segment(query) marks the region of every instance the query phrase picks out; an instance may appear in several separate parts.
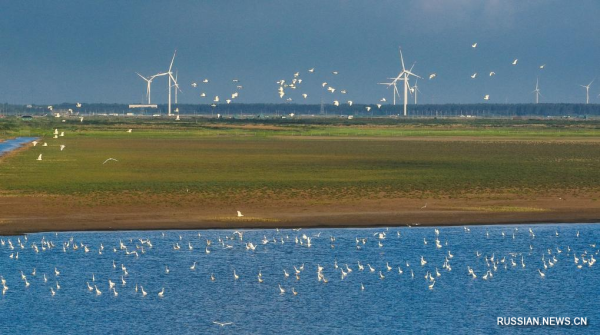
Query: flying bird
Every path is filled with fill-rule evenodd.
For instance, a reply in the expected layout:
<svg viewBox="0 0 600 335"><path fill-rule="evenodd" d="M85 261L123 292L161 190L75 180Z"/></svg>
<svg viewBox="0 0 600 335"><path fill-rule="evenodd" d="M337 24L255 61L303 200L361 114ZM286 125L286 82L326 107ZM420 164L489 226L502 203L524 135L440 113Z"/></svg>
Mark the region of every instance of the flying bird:
<svg viewBox="0 0 600 335"><path fill-rule="evenodd" d="M471 45L473 47L471 48L476 48L478 43L477 42Z"/></svg>
<svg viewBox="0 0 600 335"><path fill-rule="evenodd" d="M518 59L515 59L512 63L512 65L517 65Z"/></svg>
<svg viewBox="0 0 600 335"><path fill-rule="evenodd" d="M493 70L492 72L489 73L489 75L490 77L496 74Z"/></svg>
<svg viewBox="0 0 600 335"><path fill-rule="evenodd" d="M77 104L76 102L76 107L80 108L82 105L82 104L78 102Z"/></svg>
<svg viewBox="0 0 600 335"><path fill-rule="evenodd" d="M307 71L310 73L314 73L315 69L313 68L312 68Z"/></svg>
<svg viewBox="0 0 600 335"><path fill-rule="evenodd" d="M127 132L128 133L132 133L132 129L128 129Z"/></svg>
<svg viewBox="0 0 600 335"><path fill-rule="evenodd" d="M213 321L213 323L218 325L222 327L233 324L232 322L223 322Z"/></svg>
<svg viewBox="0 0 600 335"><path fill-rule="evenodd" d="M306 99L307 98L307 94L305 93L301 95L304 97L302 98Z"/></svg>
<svg viewBox="0 0 600 335"><path fill-rule="evenodd" d="M103 165L110 161L114 161L118 162L118 160L113 158L110 158L106 159L103 163Z"/></svg>
<svg viewBox="0 0 600 335"><path fill-rule="evenodd" d="M190 85L193 87L197 87L197 83L195 82L194 82Z"/></svg>
<svg viewBox="0 0 600 335"><path fill-rule="evenodd" d="M337 75L338 73L338 71L333 71L332 74Z"/></svg>
<svg viewBox="0 0 600 335"><path fill-rule="evenodd" d="M435 78L437 75L436 73L433 73L429 75L429 78L430 80Z"/></svg>
<svg viewBox="0 0 600 335"><path fill-rule="evenodd" d="M490 96L489 95L485 95L484 98L484 100L489 100L490 98Z"/></svg>
<svg viewBox="0 0 600 335"><path fill-rule="evenodd" d="M540 69L544 69L546 65L544 64L539 67Z"/></svg>
<svg viewBox="0 0 600 335"><path fill-rule="evenodd" d="M475 74L471 75L471 78L474 79L477 77L477 73L473 73Z"/></svg>

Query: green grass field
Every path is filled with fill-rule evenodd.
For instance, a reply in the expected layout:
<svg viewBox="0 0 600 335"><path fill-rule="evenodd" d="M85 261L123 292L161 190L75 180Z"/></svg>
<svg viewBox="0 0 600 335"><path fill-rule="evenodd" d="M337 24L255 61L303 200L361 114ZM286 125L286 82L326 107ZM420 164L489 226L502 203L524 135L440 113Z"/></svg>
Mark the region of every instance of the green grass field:
<svg viewBox="0 0 600 335"><path fill-rule="evenodd" d="M590 138L600 134L593 124L561 125L552 124L534 125L504 123L496 127L476 123L463 125L434 123L389 125L368 124L353 126L337 124L273 124L190 122L118 120L109 123L97 121L60 123L54 120L44 120L5 131L3 137L26 135L43 135L50 147L37 146L2 159L0 163L0 190L5 194L70 194L91 196L106 201L132 201L152 195L165 195L164 199L176 199L178 194L192 194L198 199L212 199L220 201L241 197L257 201L276 198L331 199L347 199L389 197L458 197L468 195L490 195L506 193L524 196L556 190L597 191L600 185L600 144L592 141L571 142L547 140L566 137ZM453 140L424 140L423 136L482 137L486 140L457 141ZM55 127L66 132L65 138L51 139L51 131ZM494 140L487 137L513 138L517 141ZM119 161L101 164L108 158L114 158ZM60 143L67 146L63 152L58 151ZM406 139L394 140L386 137L410 137ZM44 161L35 161L41 152ZM131 134L124 131L129 128L135 129ZM307 136L330 136L311 139Z"/></svg>

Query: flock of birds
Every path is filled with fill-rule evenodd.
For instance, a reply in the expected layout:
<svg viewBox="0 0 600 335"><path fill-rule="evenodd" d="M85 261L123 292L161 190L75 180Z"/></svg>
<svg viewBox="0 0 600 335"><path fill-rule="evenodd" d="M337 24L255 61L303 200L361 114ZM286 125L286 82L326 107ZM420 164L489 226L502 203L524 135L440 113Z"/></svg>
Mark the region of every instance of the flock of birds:
<svg viewBox="0 0 600 335"><path fill-rule="evenodd" d="M65 132L64 131L60 131L56 128L53 132L53 136L52 139L59 139L59 137L63 137L65 136ZM32 147L37 147L38 143L42 147L49 147L49 143L45 141L42 143L37 140L35 140L31 142ZM118 160L114 158L108 158L102 163L103 165L111 161L118 162ZM60 151L63 151L66 147L67 146L63 144L59 144L58 146ZM36 160L38 161L42 161L43 159L43 153L40 153L37 158ZM129 133L132 133L132 129L129 129L125 132Z"/></svg>
<svg viewBox="0 0 600 335"><path fill-rule="evenodd" d="M278 269L269 269L262 266L256 269L240 271L232 267L228 276L211 273L205 278L207 282L225 282L254 281L260 285L271 285L277 295L301 295L294 284L303 278L323 285L333 280L345 281L361 272L359 290L366 291L367 276L383 281L405 276L412 281L422 277L428 289L433 291L439 279L453 274L487 282L500 273L515 269L531 269L543 280L559 262L570 263L576 271L594 267L599 250L594 242L579 250L558 243L559 231L555 231L556 243L542 246L536 245L536 233L530 228L525 234L516 227L501 232L501 239L505 241L527 238L529 246L526 250L487 252L476 250L457 258L466 264L455 264L456 252L451 251L448 242L439 229L420 228L428 231L422 241L406 240L407 231L386 229L355 236L353 241L346 240L339 244L335 235L324 236L323 232L292 230L266 230L271 236L248 238L245 231L221 231L211 239L199 232L191 237L186 234L186 241L181 234L175 241L165 242L166 234L162 233L159 241L143 238L116 241L112 244L93 246L71 237L59 243L39 233L40 240L32 241L26 236L0 238L0 256L17 263L11 266L1 266L0 273L2 296L10 294L12 287L20 285L27 289L34 285L44 286L52 297L62 293L61 278L73 272L73 269L63 269L60 264L51 264L51 273L41 273L35 268L25 268L25 264L44 261L39 255L63 253L65 258L74 253L86 254L91 259L96 255L102 256L101 261L110 264L111 273L97 274L91 266L83 278L78 279L80 290L84 290L95 296L106 294L118 297L121 290L132 290L142 299L151 293L162 299L169 294L169 288L164 286L153 292L147 289L147 283L139 282L135 272L130 272L130 266L148 254L157 257L157 246L168 248L158 262L164 262L162 269L165 275L182 274L199 270L208 260L202 261L197 255L186 271L180 267L173 271L169 264L180 252L187 255L203 254L209 258L212 251L257 254L289 244L310 253L317 245L332 250L342 247L357 251L355 261L343 263L334 258L330 264L305 262ZM369 250L379 253L385 250L386 245L396 243L393 239L410 246L420 242L429 254L416 255L411 259L391 259L381 262L365 260L369 255L359 252ZM17 272L19 280L8 281L4 272L11 267ZM471 228L464 227L464 235L471 235ZM263 275L264 270L271 274L268 281ZM486 239L499 238L486 232ZM126 261L116 262L117 255ZM578 231L574 239L581 238ZM244 216L238 211L238 217Z"/></svg>
<svg viewBox="0 0 600 335"><path fill-rule="evenodd" d="M314 68L310 68L304 73L298 71L294 72L290 78L282 79L276 81L277 87L277 94L280 99L285 99L286 102L291 102L297 99L307 99L309 95L307 90L303 90L305 79L304 75L311 76L318 72ZM335 106L339 106L345 104L352 106L354 102L351 98L348 98L348 90L342 86L334 85L340 72L336 70L331 71L326 71L328 75L322 78L324 80L318 84L322 90L322 97L325 95L331 95L333 99L327 101ZM233 79L232 82L236 84L236 89L225 102L228 104L239 96L239 90L244 87L239 84L239 79ZM387 100L384 96L373 106L366 106L367 113L376 107L380 109ZM204 79L199 82L192 82L191 86L194 88L201 87L210 83L210 79ZM410 95L415 94L419 91L417 83L419 77L417 78L412 86L408 84ZM212 106L216 107L222 100L217 94L212 101ZM470 78L474 80L482 76L477 71L470 74ZM484 74L490 77L496 76L496 70L489 70ZM434 72L428 75L428 80L433 80L439 75ZM515 58L510 64L516 67L519 63L519 59ZM485 94L482 99L486 101L491 99L491 94ZM202 87L200 97L204 98L208 95ZM542 64L538 66L539 70L544 70L547 64ZM472 49L477 49L479 43L470 44ZM539 87L536 83L536 90L531 93L539 93ZM294 91L300 91L301 93L294 95ZM314 83L314 80L309 81Z"/></svg>

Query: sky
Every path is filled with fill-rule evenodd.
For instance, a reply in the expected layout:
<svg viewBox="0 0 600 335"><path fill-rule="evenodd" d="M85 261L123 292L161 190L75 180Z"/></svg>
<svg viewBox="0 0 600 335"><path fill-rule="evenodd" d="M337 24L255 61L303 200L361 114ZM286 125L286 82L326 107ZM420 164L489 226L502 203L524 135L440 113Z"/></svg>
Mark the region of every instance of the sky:
<svg viewBox="0 0 600 335"><path fill-rule="evenodd" d="M535 101L533 91L538 77L542 95L541 102L585 103L585 89L579 86L598 78L590 88L590 103L600 103L600 0L385 0L369 1L347 0L251 0L160 1L156 0L121 1L63 0L59 1L0 0L0 102L20 104L53 104L65 102L103 103L139 103L145 101L146 83L135 74L150 75L166 71L175 49L177 53L174 65L181 91L178 97L179 103L211 103L216 94L222 100L239 91L238 103L277 103L292 97L292 103L331 103L335 100L374 104L384 98L391 103L393 90L377 84L401 72L398 48L402 47L406 65L424 79L418 81L420 103L479 103L489 93L489 103L525 103ZM152 103L166 103L168 85L166 77L159 77L152 84ZM279 98L277 81L284 79L289 83L297 71L302 82L296 90L288 89L283 99ZM332 94L321 86L324 81L337 90ZM429 81L431 72L438 75ZM518 58L517 66L510 64Z"/></svg>

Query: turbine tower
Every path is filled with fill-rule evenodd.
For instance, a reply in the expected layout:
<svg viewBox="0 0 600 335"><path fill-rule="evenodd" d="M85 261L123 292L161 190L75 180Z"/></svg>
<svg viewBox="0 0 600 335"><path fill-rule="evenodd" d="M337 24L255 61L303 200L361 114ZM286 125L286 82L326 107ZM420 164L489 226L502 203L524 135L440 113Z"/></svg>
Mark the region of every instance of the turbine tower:
<svg viewBox="0 0 600 335"><path fill-rule="evenodd" d="M536 81L536 87L534 91L531 92L536 94L536 102L534 103L538 104L539 102L539 96L541 95L539 87L539 77Z"/></svg>
<svg viewBox="0 0 600 335"><path fill-rule="evenodd" d="M408 92L410 91L409 80L410 76L413 76L417 78L422 79L423 78L411 72L412 68L409 70L406 69L401 48L399 49L400 55L402 68L402 72L395 78L393 80L390 84L395 86L398 80L404 80L404 116L407 116Z"/></svg>
<svg viewBox="0 0 600 335"><path fill-rule="evenodd" d="M586 104L589 104L589 89L591 85L594 81L595 79L591 81L587 86L583 85L579 85L582 87L586 89Z"/></svg>
<svg viewBox="0 0 600 335"><path fill-rule="evenodd" d="M170 64L168 72L165 74L169 76L168 89L168 116L172 115L171 110L172 112L171 101L172 92L171 88L175 85L178 85L177 82L173 76L172 69L172 68L176 54L176 49L175 51L172 60ZM172 84L173 81L176 84Z"/></svg>

